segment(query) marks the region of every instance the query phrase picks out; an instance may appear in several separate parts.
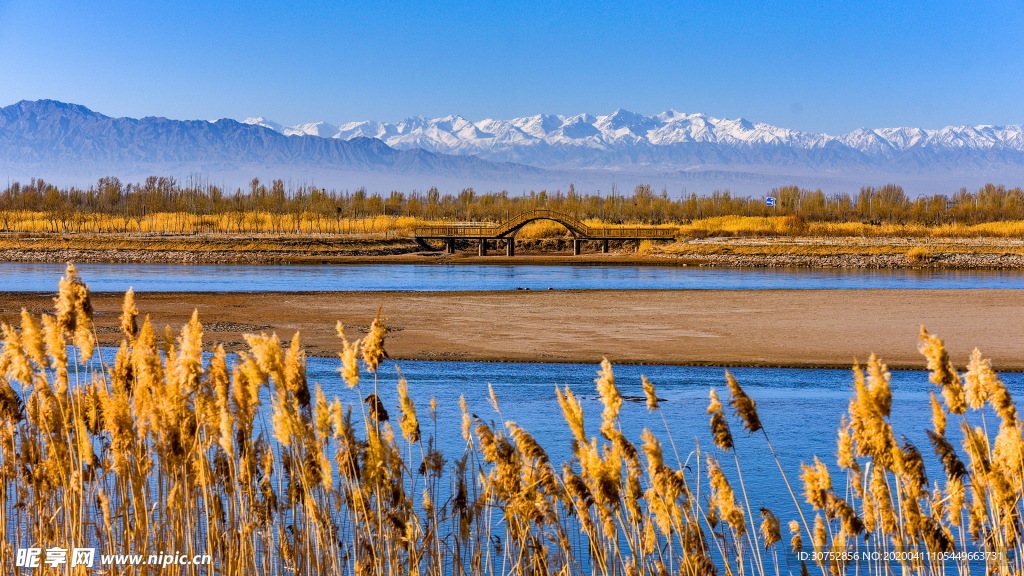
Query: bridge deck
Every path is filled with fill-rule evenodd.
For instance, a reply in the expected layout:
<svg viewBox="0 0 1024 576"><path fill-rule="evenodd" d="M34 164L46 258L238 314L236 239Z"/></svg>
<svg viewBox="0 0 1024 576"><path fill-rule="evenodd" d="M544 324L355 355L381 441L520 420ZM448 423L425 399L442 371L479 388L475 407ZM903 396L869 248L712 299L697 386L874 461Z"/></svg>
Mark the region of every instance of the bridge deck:
<svg viewBox="0 0 1024 576"><path fill-rule="evenodd" d="M668 231L645 229L622 230L618 229L610 230L598 230L596 234L574 236L574 238L582 240L629 240L660 239L669 240L674 239L676 233L673 229ZM486 232L476 233L463 231L456 229L439 227L434 230L424 230L416 229L414 237L429 240L451 239L488 240L501 240L508 239L511 235L498 235Z"/></svg>

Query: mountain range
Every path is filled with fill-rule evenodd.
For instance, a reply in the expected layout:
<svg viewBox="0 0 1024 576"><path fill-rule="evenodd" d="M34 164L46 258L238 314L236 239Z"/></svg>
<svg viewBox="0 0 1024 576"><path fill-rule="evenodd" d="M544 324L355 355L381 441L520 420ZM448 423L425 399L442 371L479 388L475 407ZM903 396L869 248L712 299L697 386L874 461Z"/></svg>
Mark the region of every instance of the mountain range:
<svg viewBox="0 0 1024 576"><path fill-rule="evenodd" d="M287 135L301 135L335 139L376 138L397 149L423 149L445 154L475 155L492 161L521 163L541 167L626 169L644 167L668 170L725 169L739 165L770 168L793 167L828 170L866 168L906 170L1024 164L1024 126L967 126L938 129L908 128L859 129L839 136L798 131L743 119L725 119L670 110L650 117L621 109L609 115L540 115L504 120L487 119L474 122L457 115L433 119L418 117L395 123L365 121L333 125L324 122L287 126L262 118L248 118L245 123L262 126Z"/></svg>
<svg viewBox="0 0 1024 576"><path fill-rule="evenodd" d="M255 176L293 178L311 182L321 178L339 179L356 188L362 179L398 180L432 174L439 178L499 180L533 175L542 171L529 167L488 161L472 156L443 155L417 148L398 151L376 138L329 139L287 136L273 130L229 119L180 121L154 117L138 119L109 117L79 105L48 100L24 101L0 109L0 176L5 169L13 180L36 176L52 182L69 181L86 183L105 174L131 178L149 175L199 176L213 180L236 180L243 183Z"/></svg>
<svg viewBox="0 0 1024 576"><path fill-rule="evenodd" d="M891 182L901 183L913 193L948 193L961 186L975 187L990 181L1018 186L1024 179L1024 129L1021 125L862 129L838 136L794 130L751 121L669 111L650 116L619 109L610 115L540 115L504 120L470 121L458 115L432 119L417 117L394 123L367 121L332 124L322 122L288 126L263 118L180 121L163 118L112 118L75 104L39 99L0 108L0 175L12 180L33 177L84 185L101 176L114 175L129 180L150 175L195 176L232 186L243 184L253 177L278 178L336 188L421 189L434 185L455 190L469 186L487 190L565 189L570 182L589 191L632 188L637 183L698 192L727 188L739 193L763 193L775 185L796 184L838 191Z"/></svg>

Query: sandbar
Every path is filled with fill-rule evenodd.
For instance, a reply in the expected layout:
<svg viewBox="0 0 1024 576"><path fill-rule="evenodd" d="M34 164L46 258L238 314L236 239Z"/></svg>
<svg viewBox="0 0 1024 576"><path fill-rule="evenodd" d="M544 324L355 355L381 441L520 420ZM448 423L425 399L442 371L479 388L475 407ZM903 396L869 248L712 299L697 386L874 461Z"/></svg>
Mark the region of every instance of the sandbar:
<svg viewBox="0 0 1024 576"><path fill-rule="evenodd" d="M350 339L360 337L380 309L390 330L385 348L394 359L596 363L605 357L615 363L846 368L877 353L891 368L924 369L924 359L916 350L921 325L944 339L955 364L963 366L975 346L1000 370L1024 371L1024 290L888 290L578 290L446 292L139 293L136 304L143 315L151 315L160 335L167 324L177 331L195 309L205 326L206 343L223 343L230 351L244 350L244 333L273 333L288 340L298 331L309 355L331 356L341 349L334 325L341 320ZM51 311L53 294L0 292L0 319L16 324L22 306L36 313ZM102 343L116 343L121 294L93 293L99 337Z"/></svg>

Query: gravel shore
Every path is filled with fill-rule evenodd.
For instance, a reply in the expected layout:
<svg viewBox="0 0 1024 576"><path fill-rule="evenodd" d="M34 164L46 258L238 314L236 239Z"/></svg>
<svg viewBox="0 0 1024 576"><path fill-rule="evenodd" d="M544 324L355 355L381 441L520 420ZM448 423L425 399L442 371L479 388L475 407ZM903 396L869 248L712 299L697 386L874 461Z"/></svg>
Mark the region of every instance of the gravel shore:
<svg viewBox="0 0 1024 576"><path fill-rule="evenodd" d="M1024 270L1024 256L1016 254L960 254L938 254L923 262L913 262L904 254L844 254L822 255L780 254L708 254L685 256L689 260L699 260L696 265L711 266L767 268L835 268L858 269L961 269Z"/></svg>
<svg viewBox="0 0 1024 576"><path fill-rule="evenodd" d="M128 263L151 264L268 264L310 261L344 261L348 259L377 258L410 253L406 248L335 251L328 252L281 250L237 251L144 250L134 249L99 250L81 249L48 249L42 250L8 249L0 250L0 262L74 263Z"/></svg>
<svg viewBox="0 0 1024 576"><path fill-rule="evenodd" d="M478 257L465 253L452 256L436 253L417 253L402 246L380 249L360 249L326 252L290 250L227 251L152 250L130 249L105 250L67 249L29 250L25 249L0 249L0 262L68 263L213 264L355 263L418 263L440 262L469 264L476 263L510 264L515 263L608 263L656 265L764 268L890 269L1024 270L1024 255L983 253L977 254L961 253L936 255L923 262L912 262L905 254L693 254L681 255L618 253L603 255L593 253L575 257L570 254L554 254L542 252L522 253L510 259L493 250L492 256Z"/></svg>

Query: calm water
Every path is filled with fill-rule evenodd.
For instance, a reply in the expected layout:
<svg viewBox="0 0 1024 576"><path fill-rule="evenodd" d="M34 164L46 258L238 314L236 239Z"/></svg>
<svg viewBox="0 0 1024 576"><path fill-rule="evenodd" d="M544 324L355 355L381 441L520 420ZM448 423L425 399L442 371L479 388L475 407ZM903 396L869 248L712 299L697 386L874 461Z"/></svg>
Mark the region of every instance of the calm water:
<svg viewBox="0 0 1024 576"><path fill-rule="evenodd" d="M410 394L416 404L424 437L434 433L450 462L462 454L463 445L458 397L464 393L470 410L486 422L514 421L535 436L548 452L556 468L571 458L571 437L556 401L554 386L569 386L583 402L588 433L596 436L602 407L593 385L598 366L575 364L524 364L402 361L396 364L409 382ZM811 462L816 454L832 468L834 485L841 493L846 483L835 465L836 433L842 415L846 412L852 389L852 372L844 370L737 368L730 370L758 406L759 414L790 479L798 482L800 462ZM692 468L699 462L694 452L696 444L720 458L727 473L735 478L735 465L730 454L721 455L710 440L707 410L709 388L716 385L722 398L727 398L723 368L659 366L615 366L616 380L622 395L642 397L640 374L646 375L656 385L658 396L665 399L660 413L649 414L643 402L624 401L621 414L623 432L639 446L641 430L649 427L662 441L668 464L676 463L665 427L670 429L681 459ZM735 418L729 417L752 507L768 506L786 521L796 516L795 508L761 433L749 437ZM925 456L930 480L943 478L941 464L935 459L924 429L931 428L928 393L932 388L926 372L898 371L892 373L893 409L891 420L898 438L905 435ZM339 381L337 359L309 359L310 382L319 382L328 397L339 396L344 403L358 403L358 395ZM395 363L387 363L379 369L378 392L394 421L399 417ZM1004 380L1018 401L1024 394L1024 374L1005 374ZM426 413L431 395L438 399L436 432ZM502 413L495 413L488 401L488 384L493 385ZM361 384L364 396L373 390L373 380L365 377ZM957 425L947 431L955 445L960 445Z"/></svg>
<svg viewBox="0 0 1024 576"><path fill-rule="evenodd" d="M1024 272L986 271L840 270L700 268L694 267L492 265L419 265L209 266L118 264L84 264L77 267L92 290L122 292L132 286L138 291L206 291L229 292L267 291L319 291L382 290L427 291L540 289L713 289L954 288L1024 288ZM66 267L57 264L0 263L0 291L53 292Z"/></svg>

